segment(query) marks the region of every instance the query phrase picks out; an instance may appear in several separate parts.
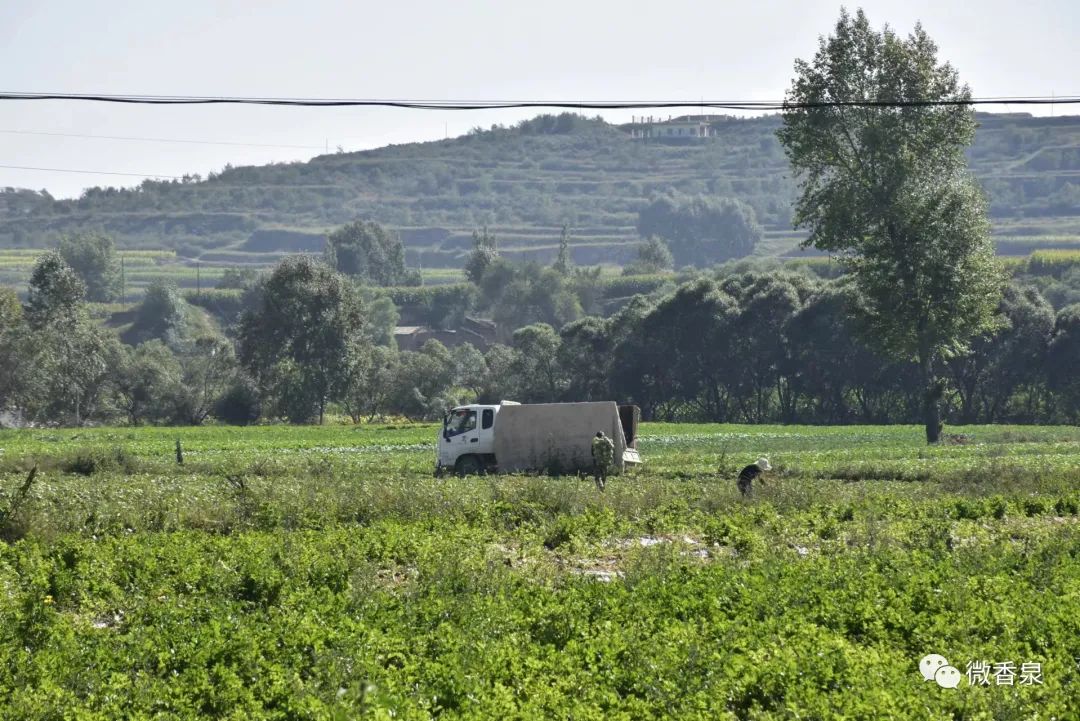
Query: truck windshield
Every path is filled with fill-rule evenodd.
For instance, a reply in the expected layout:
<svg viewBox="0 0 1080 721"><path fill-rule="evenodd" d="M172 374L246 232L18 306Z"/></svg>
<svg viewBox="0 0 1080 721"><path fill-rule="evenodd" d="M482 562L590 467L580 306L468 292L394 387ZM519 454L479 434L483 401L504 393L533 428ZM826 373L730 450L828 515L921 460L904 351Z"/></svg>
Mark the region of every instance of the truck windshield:
<svg viewBox="0 0 1080 721"><path fill-rule="evenodd" d="M461 409L451 412L447 420L446 427L448 436L456 435L470 431L476 428L476 422L477 416L476 411L472 410Z"/></svg>

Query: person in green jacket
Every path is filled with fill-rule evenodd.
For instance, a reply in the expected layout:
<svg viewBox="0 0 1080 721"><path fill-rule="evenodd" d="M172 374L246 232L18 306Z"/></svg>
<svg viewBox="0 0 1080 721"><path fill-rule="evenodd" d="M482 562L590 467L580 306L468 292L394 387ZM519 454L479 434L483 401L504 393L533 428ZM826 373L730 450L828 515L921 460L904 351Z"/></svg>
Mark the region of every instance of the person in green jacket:
<svg viewBox="0 0 1080 721"><path fill-rule="evenodd" d="M607 437L603 431L598 431L592 441L591 449L594 471L594 478L598 489L603 491L606 484L606 479L614 462L614 444L611 438Z"/></svg>

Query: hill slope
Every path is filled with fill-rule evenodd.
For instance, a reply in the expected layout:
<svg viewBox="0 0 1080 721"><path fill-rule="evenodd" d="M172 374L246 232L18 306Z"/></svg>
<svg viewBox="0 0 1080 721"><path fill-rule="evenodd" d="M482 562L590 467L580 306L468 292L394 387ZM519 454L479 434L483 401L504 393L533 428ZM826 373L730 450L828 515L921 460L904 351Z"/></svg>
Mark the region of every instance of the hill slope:
<svg viewBox="0 0 1080 721"><path fill-rule="evenodd" d="M173 248L181 256L215 266L273 262L281 253L320 250L325 230L363 216L400 229L409 249L409 262L426 268L457 266L470 245L470 231L485 224L494 229L505 255L546 259L553 255L562 223L572 227L574 256L578 263L621 263L633 256L637 210L652 192L666 190L734 196L753 204L768 234L760 254L780 254L794 247L800 235L790 230L790 209L795 190L785 157L774 136L780 117L715 119L716 137L680 144L634 139L622 128L575 116L542 116L513 128L494 128L443 141L392 146L370 151L324 155L305 163L228 168L205 179L166 182L146 181L136 190L89 189L77 200L59 201L32 191L0 191L0 247L41 247L52 243L59 234L83 228L104 228L125 248ZM1028 115L979 115L980 127L971 155L973 168L988 191L1000 250L1009 253L1080 243L1080 117L1033 118Z"/></svg>

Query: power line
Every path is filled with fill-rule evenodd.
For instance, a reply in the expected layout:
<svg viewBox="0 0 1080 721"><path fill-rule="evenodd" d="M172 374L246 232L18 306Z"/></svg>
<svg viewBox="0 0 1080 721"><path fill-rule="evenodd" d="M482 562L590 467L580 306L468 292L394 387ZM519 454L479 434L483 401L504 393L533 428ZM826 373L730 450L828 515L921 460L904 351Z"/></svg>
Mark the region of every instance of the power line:
<svg viewBox="0 0 1080 721"><path fill-rule="evenodd" d="M0 129L0 133L7 134L99 139L190 144L271 148L317 150L322 150L324 146L254 143L163 138L99 135L67 133Z"/></svg>
<svg viewBox="0 0 1080 721"><path fill-rule="evenodd" d="M926 107L943 106L1080 104L1080 96L1054 97L1048 96L992 97L946 100L866 100L809 102L724 100L631 100L627 101L497 100L452 100L281 98L226 96L189 96L0 92L0 100L50 100L162 105L200 105L223 104L320 107L388 107L433 110L482 110L524 108L616 109L704 108L734 110L790 110L841 107Z"/></svg>
<svg viewBox="0 0 1080 721"><path fill-rule="evenodd" d="M159 174L122 172L112 171L102 171L78 169L50 168L9 165L0 165L0 168L5 169L71 173L102 175L110 175L127 176L148 178L160 178L182 180L182 176L165 175Z"/></svg>

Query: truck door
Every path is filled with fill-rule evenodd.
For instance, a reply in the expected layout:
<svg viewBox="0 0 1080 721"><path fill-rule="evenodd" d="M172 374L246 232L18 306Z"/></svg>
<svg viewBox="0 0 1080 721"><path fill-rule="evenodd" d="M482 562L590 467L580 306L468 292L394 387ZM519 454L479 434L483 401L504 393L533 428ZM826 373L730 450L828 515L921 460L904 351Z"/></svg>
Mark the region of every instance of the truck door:
<svg viewBox="0 0 1080 721"><path fill-rule="evenodd" d="M444 441L443 446L448 449L447 459L449 463L453 463L459 456L474 452L473 448L478 443L477 432L477 414L475 410L465 409L459 409L452 412L447 420L444 432Z"/></svg>
<svg viewBox="0 0 1080 721"><path fill-rule="evenodd" d="M473 446L473 452L485 455L489 455L494 453L494 441L495 409L491 408L482 408L480 411L480 424L476 433L478 441L470 444Z"/></svg>

